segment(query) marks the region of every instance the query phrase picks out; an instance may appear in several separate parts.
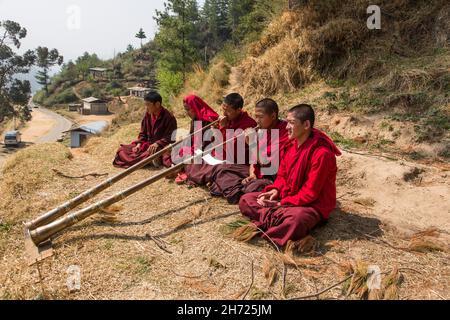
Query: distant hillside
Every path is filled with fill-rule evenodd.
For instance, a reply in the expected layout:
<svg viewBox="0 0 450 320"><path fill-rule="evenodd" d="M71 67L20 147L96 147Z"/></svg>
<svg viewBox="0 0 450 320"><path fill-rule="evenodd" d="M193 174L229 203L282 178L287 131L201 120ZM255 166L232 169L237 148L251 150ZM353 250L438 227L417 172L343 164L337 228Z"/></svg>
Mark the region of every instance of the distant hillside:
<svg viewBox="0 0 450 320"><path fill-rule="evenodd" d="M41 90L35 96L34 101L51 108L60 105L76 102L81 98L92 96L104 99L109 100L122 95L128 95L127 88L140 83L146 84L154 82L155 76L155 62L150 52L152 44L150 42L141 49L131 50L124 53L119 53L115 59L107 60L102 60L98 58L96 54L92 54L86 53L74 61L70 61L63 66L61 71L52 78L48 96ZM108 69L104 77L94 77L90 74L89 69L99 67Z"/></svg>

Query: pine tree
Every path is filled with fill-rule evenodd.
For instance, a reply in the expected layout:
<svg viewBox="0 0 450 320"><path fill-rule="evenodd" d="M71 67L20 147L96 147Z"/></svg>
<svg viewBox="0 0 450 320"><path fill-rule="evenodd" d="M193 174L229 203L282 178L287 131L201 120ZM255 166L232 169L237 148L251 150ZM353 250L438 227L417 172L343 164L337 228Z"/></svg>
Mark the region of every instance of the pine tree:
<svg viewBox="0 0 450 320"><path fill-rule="evenodd" d="M155 19L159 27L159 32L155 37L155 41L160 50L158 51L159 65L166 70L173 72L182 72L184 81L189 66L198 61L200 56L198 48L199 30L199 12L196 0L170 0L164 4L165 8L164 11L157 11Z"/></svg>
<svg viewBox="0 0 450 320"><path fill-rule="evenodd" d="M147 38L147 37L143 29L144 28L140 28L139 32L134 36L139 39L140 39L141 45L141 50L143 46L143 40Z"/></svg>
<svg viewBox="0 0 450 320"><path fill-rule="evenodd" d="M37 72L36 78L37 82L43 86L46 94L48 95L49 74L48 73L51 67L58 65L62 65L63 61L63 57L59 55L59 53L57 49L50 50L45 47L39 47L36 49L37 61L37 66L43 69Z"/></svg>
<svg viewBox="0 0 450 320"><path fill-rule="evenodd" d="M0 21L0 33L3 37L0 37L0 123L5 117L12 116L18 116L24 120L30 120L30 115L29 110L25 107L30 97L31 89L30 82L25 80L17 80L17 74L25 74L29 72L31 66L35 63L36 57L35 53L29 50L21 55L14 51L20 48L22 39L26 37L27 33L26 29L21 27L19 23L8 20L6 21Z"/></svg>

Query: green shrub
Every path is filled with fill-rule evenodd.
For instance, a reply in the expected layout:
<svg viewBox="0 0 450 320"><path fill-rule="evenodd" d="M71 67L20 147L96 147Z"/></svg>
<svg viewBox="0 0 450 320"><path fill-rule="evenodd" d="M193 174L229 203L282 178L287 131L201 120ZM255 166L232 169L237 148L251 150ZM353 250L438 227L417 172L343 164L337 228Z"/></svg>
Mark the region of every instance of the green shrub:
<svg viewBox="0 0 450 320"><path fill-rule="evenodd" d="M167 105L169 102L171 97L178 95L182 88L184 84L183 82L183 78L181 73L174 73L164 69L160 68L157 72L157 79L159 82L159 92L163 98L163 102Z"/></svg>

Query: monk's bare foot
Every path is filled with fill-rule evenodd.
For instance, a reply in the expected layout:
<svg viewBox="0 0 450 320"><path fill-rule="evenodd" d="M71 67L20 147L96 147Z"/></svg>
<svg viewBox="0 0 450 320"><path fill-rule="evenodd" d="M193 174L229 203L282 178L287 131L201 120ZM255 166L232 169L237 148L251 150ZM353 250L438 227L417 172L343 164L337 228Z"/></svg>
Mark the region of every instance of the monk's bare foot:
<svg viewBox="0 0 450 320"><path fill-rule="evenodd" d="M177 177L181 170L177 170L177 171L172 173L165 177L165 178L169 180L173 180L173 179L177 178Z"/></svg>

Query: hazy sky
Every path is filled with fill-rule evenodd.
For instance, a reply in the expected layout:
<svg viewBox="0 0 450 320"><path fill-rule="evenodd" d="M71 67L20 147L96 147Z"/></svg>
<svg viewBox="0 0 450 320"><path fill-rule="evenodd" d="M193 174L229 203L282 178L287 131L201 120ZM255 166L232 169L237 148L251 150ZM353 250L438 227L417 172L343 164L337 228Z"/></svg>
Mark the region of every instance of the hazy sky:
<svg viewBox="0 0 450 320"><path fill-rule="evenodd" d="M153 38L158 26L153 18L156 9L163 10L165 0L14 0L0 0L0 21L7 20L12 20L17 22L27 29L28 33L26 38L22 40L22 46L19 52L43 46L50 48L57 48L64 57L64 62L74 60L85 52L96 53L102 59L112 59L115 52L124 52L130 43L136 48L140 46L140 40L134 37L142 26L147 36L146 42ZM33 68L28 75L17 75L17 78L30 80L33 92L40 88L33 77L37 69ZM205 0L198 0L199 6L203 4ZM52 73L57 72L60 68L53 68Z"/></svg>
<svg viewBox="0 0 450 320"><path fill-rule="evenodd" d="M130 42L135 48L141 44L134 36L142 26L149 39L153 38L156 28L156 24L153 18L156 9L162 10L164 1L160 0L77 0L0 0L0 20L13 20L19 23L28 30L28 36L22 41L22 49L33 49L40 45L58 49L65 58L66 63L69 59L74 59L85 52L96 53L102 58L108 59L113 57L115 51L124 51Z"/></svg>

